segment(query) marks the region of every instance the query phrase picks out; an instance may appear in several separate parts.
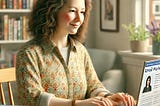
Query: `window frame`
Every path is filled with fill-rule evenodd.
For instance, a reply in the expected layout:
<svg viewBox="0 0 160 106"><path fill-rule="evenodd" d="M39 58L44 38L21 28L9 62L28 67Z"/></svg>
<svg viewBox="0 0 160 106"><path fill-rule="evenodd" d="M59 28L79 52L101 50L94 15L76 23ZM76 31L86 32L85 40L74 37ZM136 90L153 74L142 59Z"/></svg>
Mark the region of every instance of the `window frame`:
<svg viewBox="0 0 160 106"><path fill-rule="evenodd" d="M135 21L136 25L140 25L140 24L144 26L145 28L146 25L150 25L150 20L153 20L154 18L152 11L153 11L152 8L153 8L152 3L153 5L153 0L135 0ZM152 52L152 38L150 38L149 43L148 52Z"/></svg>

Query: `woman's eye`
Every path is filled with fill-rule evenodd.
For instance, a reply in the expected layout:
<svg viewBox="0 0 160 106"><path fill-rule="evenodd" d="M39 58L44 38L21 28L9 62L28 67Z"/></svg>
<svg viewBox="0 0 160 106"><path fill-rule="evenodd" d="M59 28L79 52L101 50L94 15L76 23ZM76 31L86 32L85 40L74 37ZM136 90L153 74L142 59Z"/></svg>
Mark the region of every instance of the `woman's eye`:
<svg viewBox="0 0 160 106"><path fill-rule="evenodd" d="M75 10L68 10L71 12L75 12Z"/></svg>
<svg viewBox="0 0 160 106"><path fill-rule="evenodd" d="M85 14L85 11L81 11L82 14Z"/></svg>

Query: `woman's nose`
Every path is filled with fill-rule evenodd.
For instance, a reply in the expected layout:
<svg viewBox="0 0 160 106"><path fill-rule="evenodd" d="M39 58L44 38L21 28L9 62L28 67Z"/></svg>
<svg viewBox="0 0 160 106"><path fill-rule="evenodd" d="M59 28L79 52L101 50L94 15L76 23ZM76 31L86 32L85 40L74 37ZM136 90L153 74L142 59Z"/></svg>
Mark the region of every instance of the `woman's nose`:
<svg viewBox="0 0 160 106"><path fill-rule="evenodd" d="M77 21L81 21L83 16L82 17L82 13L78 12L76 14L76 19Z"/></svg>

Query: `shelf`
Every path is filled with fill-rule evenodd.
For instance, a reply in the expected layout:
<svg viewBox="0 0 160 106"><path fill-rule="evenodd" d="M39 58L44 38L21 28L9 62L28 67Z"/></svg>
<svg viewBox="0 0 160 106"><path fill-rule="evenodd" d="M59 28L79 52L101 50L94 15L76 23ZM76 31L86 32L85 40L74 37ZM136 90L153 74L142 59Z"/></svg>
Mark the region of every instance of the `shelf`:
<svg viewBox="0 0 160 106"><path fill-rule="evenodd" d="M0 40L0 44L13 44L24 43L28 41L29 40Z"/></svg>
<svg viewBox="0 0 160 106"><path fill-rule="evenodd" d="M0 13L28 13L32 11L29 9L0 9Z"/></svg>
<svg viewBox="0 0 160 106"><path fill-rule="evenodd" d="M36 0L23 0L27 2L26 3L22 5L19 1L23 1L21 0L14 0L17 2L9 2L8 4L4 4L0 9L0 16L1 26L3 26L3 28L0 28L0 60L5 61L5 63L0 63L0 69L2 65L3 66L9 67L13 65L13 61L15 61L15 57L14 59L13 57L13 53L14 53L14 58L15 56L17 52L20 48L23 45L30 40L31 40L29 36L28 37L29 33L27 31L28 27L28 23L29 15L30 14L32 10L33 4ZM28 40L23 40L23 39L27 39ZM13 0L10 0L8 1L13 1ZM4 1L2 0L0 0L0 1ZM3 0L5 1L7 0Z"/></svg>

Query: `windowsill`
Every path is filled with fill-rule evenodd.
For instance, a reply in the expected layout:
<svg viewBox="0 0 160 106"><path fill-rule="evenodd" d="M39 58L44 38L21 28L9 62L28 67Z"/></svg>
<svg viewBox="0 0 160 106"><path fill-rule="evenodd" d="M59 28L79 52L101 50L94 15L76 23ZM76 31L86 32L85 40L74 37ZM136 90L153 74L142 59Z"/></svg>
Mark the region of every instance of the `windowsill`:
<svg viewBox="0 0 160 106"><path fill-rule="evenodd" d="M129 51L118 51L118 54L122 56L133 57L133 58L146 59L144 60L148 59L146 60L156 59L160 58L160 55L153 55L152 52L132 52L128 50Z"/></svg>
<svg viewBox="0 0 160 106"><path fill-rule="evenodd" d="M118 55L119 54L121 58L123 63L132 65L141 66L144 64L144 60L145 61L156 59L159 59L160 57L160 55L153 55L152 52L138 52L124 51L118 51Z"/></svg>

